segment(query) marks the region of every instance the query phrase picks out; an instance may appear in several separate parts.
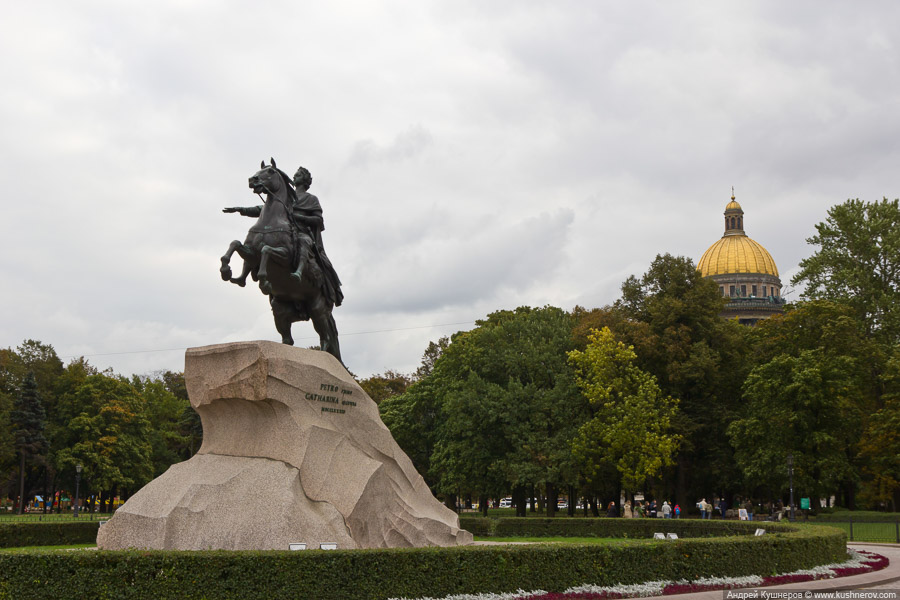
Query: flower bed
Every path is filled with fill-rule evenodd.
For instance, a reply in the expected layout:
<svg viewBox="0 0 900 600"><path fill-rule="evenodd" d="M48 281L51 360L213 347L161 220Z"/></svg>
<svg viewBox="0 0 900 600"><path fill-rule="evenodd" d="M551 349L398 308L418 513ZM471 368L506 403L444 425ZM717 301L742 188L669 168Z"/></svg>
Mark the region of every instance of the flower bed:
<svg viewBox="0 0 900 600"><path fill-rule="evenodd" d="M762 587L835 578L877 571L888 566L889 560L881 555L865 551L858 551L850 549L848 561L772 576L716 577L702 578L692 581L651 581L638 584L611 586L582 585L557 593L548 593L540 590L529 592L521 590L512 593L490 594L467 594L447 596L440 600L592 600L670 595L750 587ZM431 597L416 600L439 600Z"/></svg>

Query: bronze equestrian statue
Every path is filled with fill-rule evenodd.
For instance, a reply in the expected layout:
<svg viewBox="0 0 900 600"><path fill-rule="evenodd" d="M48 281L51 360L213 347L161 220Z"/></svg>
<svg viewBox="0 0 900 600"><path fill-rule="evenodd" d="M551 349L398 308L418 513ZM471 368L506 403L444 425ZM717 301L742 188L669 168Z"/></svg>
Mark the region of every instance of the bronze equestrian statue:
<svg viewBox="0 0 900 600"><path fill-rule="evenodd" d="M325 228L318 198L307 191L312 181L309 171L300 166L292 181L271 159L269 167L262 162L259 171L249 178L249 187L260 196L265 193L264 204L258 206L225 208L222 212L257 218L257 222L251 227L244 242L234 240L221 258L221 278L243 287L249 274L258 283L261 291L269 296L276 326L284 344L293 345L291 326L293 322L311 320L320 338L320 348L341 360L337 329L332 314L332 309L342 303L341 283L324 250L321 233ZM229 261L236 251L244 261L241 274L233 279Z"/></svg>

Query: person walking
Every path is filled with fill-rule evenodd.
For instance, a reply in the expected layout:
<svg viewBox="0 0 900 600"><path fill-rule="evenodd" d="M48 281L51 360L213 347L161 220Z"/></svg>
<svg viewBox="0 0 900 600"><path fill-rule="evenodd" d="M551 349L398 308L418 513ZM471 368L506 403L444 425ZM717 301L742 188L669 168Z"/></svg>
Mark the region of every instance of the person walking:
<svg viewBox="0 0 900 600"><path fill-rule="evenodd" d="M608 506L607 515L607 517L614 518L618 517L619 516L614 502L610 502Z"/></svg>
<svg viewBox="0 0 900 600"><path fill-rule="evenodd" d="M624 518L633 518L632 507L631 502L627 500L624 506L624 515L623 513Z"/></svg>
<svg viewBox="0 0 900 600"><path fill-rule="evenodd" d="M707 518L707 514L706 503L705 498L703 498L697 503L697 507L700 509L701 519L702 520Z"/></svg>
<svg viewBox="0 0 900 600"><path fill-rule="evenodd" d="M671 508L667 501L664 501L661 510L662 510L663 518L666 519L670 519L671 517Z"/></svg>
<svg viewBox="0 0 900 600"><path fill-rule="evenodd" d="M680 516L681 512L680 505L676 503L673 508L674 516L675 519L680 519Z"/></svg>

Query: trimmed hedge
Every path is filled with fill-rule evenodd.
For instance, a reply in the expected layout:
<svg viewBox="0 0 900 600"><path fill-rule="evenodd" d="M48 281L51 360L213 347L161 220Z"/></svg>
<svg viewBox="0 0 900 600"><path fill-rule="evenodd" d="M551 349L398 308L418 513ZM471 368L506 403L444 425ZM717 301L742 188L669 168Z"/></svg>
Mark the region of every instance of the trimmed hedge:
<svg viewBox="0 0 900 600"><path fill-rule="evenodd" d="M658 579L693 579L712 576L770 575L846 559L846 535L831 527L810 526L800 529L782 525L787 531L760 536L742 535L711 539L637 540L614 544L547 544L408 549L280 552L185 552L139 551L7 552L0 554L0 598L39 599L50 597L131 598L306 598L345 600L432 596L479 592L507 592L519 589L558 591L581 584L615 585ZM656 522L656 530L674 531L671 522ZM497 530L512 527L498 524Z"/></svg>
<svg viewBox="0 0 900 600"><path fill-rule="evenodd" d="M752 534L758 527L770 532L788 532L797 530L789 525L771 522L754 522L731 520L671 519L577 518L504 518L460 517L460 527L482 537L594 537L651 538L655 532L675 533L681 538L716 537Z"/></svg>
<svg viewBox="0 0 900 600"><path fill-rule="evenodd" d="M99 526L98 521L43 521L0 523L0 548L29 546L71 545L76 544L95 543Z"/></svg>

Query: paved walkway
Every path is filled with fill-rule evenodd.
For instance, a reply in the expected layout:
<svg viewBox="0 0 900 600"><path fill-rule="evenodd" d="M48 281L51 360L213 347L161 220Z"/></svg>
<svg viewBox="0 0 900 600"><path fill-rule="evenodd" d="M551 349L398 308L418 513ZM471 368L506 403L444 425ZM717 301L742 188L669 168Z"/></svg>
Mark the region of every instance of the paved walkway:
<svg viewBox="0 0 900 600"><path fill-rule="evenodd" d="M890 564L884 569L870 573L839 578L797 583L778 586L770 586L758 589L770 590L813 590L817 591L860 590L900 590L900 544L881 544L856 542L847 544L852 549L870 551L885 556L890 560ZM652 597L643 600L679 600L683 599L712 600L723 600L724 596L723 590Z"/></svg>

